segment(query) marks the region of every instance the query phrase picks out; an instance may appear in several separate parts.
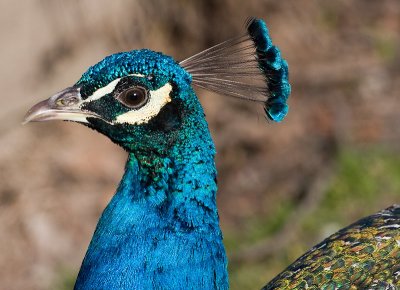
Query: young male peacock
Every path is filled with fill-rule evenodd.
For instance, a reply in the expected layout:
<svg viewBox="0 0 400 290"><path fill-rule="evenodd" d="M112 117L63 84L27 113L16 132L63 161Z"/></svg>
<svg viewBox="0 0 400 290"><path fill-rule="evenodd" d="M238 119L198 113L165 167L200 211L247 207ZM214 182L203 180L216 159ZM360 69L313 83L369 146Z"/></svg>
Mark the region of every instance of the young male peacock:
<svg viewBox="0 0 400 290"><path fill-rule="evenodd" d="M89 69L76 84L37 104L26 115L25 122L34 121L63 120L79 122L100 132L125 149L129 155L124 174L116 193L102 214L83 262L74 289L228 289L227 260L222 240L216 203L216 171L214 161L215 150L201 106L191 86L193 84L219 93L263 103L269 119L280 122L288 112L286 101L290 92L287 62L281 58L278 48L272 45L265 22L251 18L247 24L247 34L227 41L178 63L170 57L148 50L138 50L111 55ZM393 207L366 218L335 234L308 252L267 285L265 289L392 289L399 285L400 259L400 207Z"/></svg>

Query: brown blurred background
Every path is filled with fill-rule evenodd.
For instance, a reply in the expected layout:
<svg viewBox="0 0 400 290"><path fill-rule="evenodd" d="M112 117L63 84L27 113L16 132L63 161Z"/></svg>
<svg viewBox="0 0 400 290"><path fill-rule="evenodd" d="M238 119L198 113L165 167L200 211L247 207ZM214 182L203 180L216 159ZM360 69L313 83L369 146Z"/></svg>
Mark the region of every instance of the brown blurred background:
<svg viewBox="0 0 400 290"><path fill-rule="evenodd" d="M254 104L198 90L218 150L217 163L219 174L219 204L221 221L230 262L231 289L258 289L307 249L334 231L365 215L370 214L400 200L400 97L400 2L396 0L374 1L315 1L229 0L177 1L36 0L20 2L0 0L1 54L0 105L0 289L71 289L100 213L114 192L123 171L126 154L104 137L77 124L58 122L20 126L23 115L32 104L74 83L88 67L111 53L145 47L166 53L180 60L212 45L242 33L244 20L249 16L257 16L266 20L275 43L289 62L292 91L289 116L282 124L268 124L264 119L261 108Z"/></svg>

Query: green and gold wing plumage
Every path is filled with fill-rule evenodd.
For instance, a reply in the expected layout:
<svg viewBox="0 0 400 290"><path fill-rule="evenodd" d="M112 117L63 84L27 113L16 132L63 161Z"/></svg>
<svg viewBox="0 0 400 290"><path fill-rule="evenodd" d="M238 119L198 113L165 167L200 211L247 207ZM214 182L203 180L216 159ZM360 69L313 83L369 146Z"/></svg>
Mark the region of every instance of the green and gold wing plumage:
<svg viewBox="0 0 400 290"><path fill-rule="evenodd" d="M400 205L394 205L373 215L364 218L332 235L314 247L302 256L265 286L263 290L282 289L338 289L342 290L369 289L400 289Z"/></svg>

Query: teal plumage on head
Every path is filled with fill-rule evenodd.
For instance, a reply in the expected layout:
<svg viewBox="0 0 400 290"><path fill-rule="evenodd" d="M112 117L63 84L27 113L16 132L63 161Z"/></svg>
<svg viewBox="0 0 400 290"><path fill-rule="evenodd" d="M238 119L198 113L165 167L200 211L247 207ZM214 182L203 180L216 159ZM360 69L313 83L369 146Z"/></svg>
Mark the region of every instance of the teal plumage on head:
<svg viewBox="0 0 400 290"><path fill-rule="evenodd" d="M180 125L181 119L185 112L183 107L195 99L196 97L188 93L191 89L191 76L180 67L170 56L144 49L120 53L109 56L85 72L75 86L80 88L82 102L81 106L83 110L96 114L102 118L89 118L86 125L101 132L129 151L133 150L152 151L167 151L169 144L173 143L172 139L176 138L177 130L172 130ZM148 102L137 108L132 108L122 103L118 96L131 87L140 87L147 91ZM102 92L109 87L110 93L98 98L96 96L96 90ZM134 140L141 140L141 142L131 142ZM157 99L152 97L152 95L157 95Z"/></svg>

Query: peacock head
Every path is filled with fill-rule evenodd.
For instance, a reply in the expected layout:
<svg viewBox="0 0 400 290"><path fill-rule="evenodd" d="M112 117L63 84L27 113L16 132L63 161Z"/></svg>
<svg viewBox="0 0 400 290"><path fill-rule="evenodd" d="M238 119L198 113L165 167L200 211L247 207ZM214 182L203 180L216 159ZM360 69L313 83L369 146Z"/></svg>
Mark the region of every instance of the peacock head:
<svg viewBox="0 0 400 290"><path fill-rule="evenodd" d="M62 120L79 122L102 133L129 151L157 151L166 152L171 147L190 124L203 124L204 115L196 97L191 88L191 84L222 94L263 103L267 118L280 123L289 111L286 102L290 92L287 63L281 56L279 49L272 44L266 25L261 19L250 18L247 24L247 34L224 42L197 54L179 63L175 62L172 58L149 50L139 50L114 54L106 58L87 70L76 84L39 103L30 109L25 118L25 122L34 121Z"/></svg>
<svg viewBox="0 0 400 290"><path fill-rule="evenodd" d="M165 149L172 141L181 128L189 104L195 96L190 93L191 76L170 57L148 50L136 50L128 52L118 53L107 57L87 70L76 84L33 106L28 112L24 122L37 121L62 120L79 122L106 135L113 141L130 151Z"/></svg>

